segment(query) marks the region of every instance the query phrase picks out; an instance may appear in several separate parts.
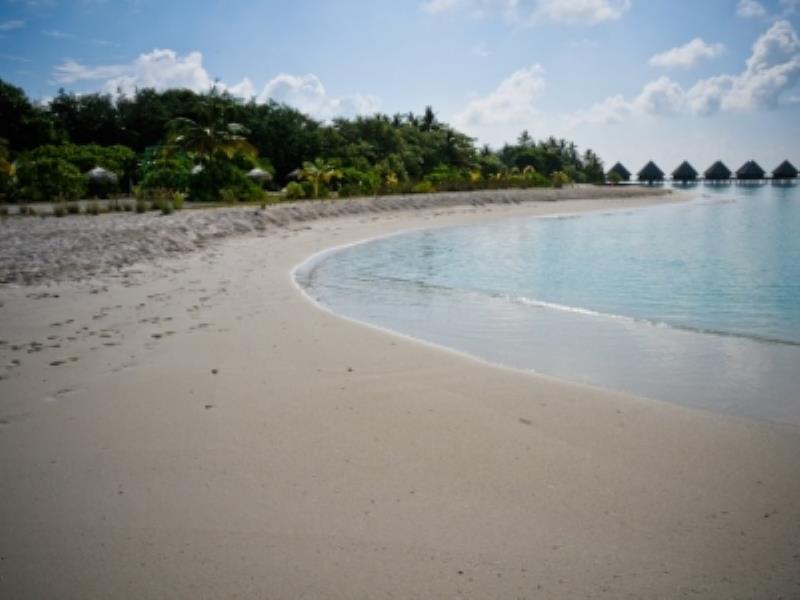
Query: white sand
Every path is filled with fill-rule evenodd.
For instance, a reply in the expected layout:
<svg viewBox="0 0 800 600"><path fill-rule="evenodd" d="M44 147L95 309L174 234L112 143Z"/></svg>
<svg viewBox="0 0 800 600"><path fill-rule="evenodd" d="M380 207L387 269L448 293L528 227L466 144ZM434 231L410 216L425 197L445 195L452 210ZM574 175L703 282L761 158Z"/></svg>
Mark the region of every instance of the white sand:
<svg viewBox="0 0 800 600"><path fill-rule="evenodd" d="M654 200L617 199L439 209L324 219L230 240L155 266L137 266L137 277L0 289L0 500L0 598L596 598L800 598L800 432L706 413L498 368L338 318L313 306L291 283L290 269L323 248L404 229L467 223L489 218L630 207Z"/></svg>

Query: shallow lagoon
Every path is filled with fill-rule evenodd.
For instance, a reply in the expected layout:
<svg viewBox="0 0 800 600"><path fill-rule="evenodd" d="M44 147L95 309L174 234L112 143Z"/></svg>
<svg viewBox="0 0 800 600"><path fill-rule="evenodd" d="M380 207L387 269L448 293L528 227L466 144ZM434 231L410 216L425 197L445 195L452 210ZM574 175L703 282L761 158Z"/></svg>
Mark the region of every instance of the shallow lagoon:
<svg viewBox="0 0 800 600"><path fill-rule="evenodd" d="M771 185L700 185L684 188L693 198L687 203L654 206L638 210L535 219L529 218L492 222L483 225L411 232L348 247L313 260L298 271L298 280L312 297L338 313L506 365L673 402L800 426L800 255L800 186Z"/></svg>

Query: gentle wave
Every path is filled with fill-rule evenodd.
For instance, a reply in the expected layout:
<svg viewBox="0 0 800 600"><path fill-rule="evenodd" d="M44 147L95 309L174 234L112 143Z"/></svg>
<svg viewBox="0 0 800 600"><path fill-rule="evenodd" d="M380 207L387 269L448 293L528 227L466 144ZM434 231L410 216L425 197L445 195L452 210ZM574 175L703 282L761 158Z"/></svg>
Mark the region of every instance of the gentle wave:
<svg viewBox="0 0 800 600"><path fill-rule="evenodd" d="M509 301L529 306L555 310L594 317L598 317L648 325L655 327L667 327L676 330L727 337L746 339L765 343L780 344L790 346L800 347L800 342L767 336L708 328L701 328L655 320L601 312L583 308L559 304L530 298L523 296L512 296L505 294L491 294L492 297L505 299Z"/></svg>

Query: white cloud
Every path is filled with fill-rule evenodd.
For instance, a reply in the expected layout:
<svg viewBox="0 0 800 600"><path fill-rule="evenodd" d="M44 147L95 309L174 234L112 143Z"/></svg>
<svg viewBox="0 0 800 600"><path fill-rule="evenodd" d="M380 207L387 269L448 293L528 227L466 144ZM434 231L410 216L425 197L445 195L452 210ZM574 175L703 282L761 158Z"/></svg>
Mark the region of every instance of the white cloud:
<svg viewBox="0 0 800 600"><path fill-rule="evenodd" d="M298 76L282 73L277 76L267 83L259 97L261 101L273 100L290 105L317 118L325 120L338 116L351 116L361 114L370 114L378 111L380 107L380 100L373 96L359 94L337 98L329 96L321 80L315 75L310 73L302 76Z"/></svg>
<svg viewBox="0 0 800 600"><path fill-rule="evenodd" d="M21 20L7 20L5 21L0 21L0 30L5 32L14 30L22 28L25 26L25 22Z"/></svg>
<svg viewBox="0 0 800 600"><path fill-rule="evenodd" d="M319 119L330 119L337 116L352 116L358 114L370 114L379 111L380 103L379 98L359 94L337 98L329 95L318 77L313 74L298 76L282 73L267 83L260 94L248 77L233 85L214 80L204 67L201 52L191 52L183 56L170 49L156 49L151 52L143 54L131 63L88 66L68 58L53 69L53 77L57 83L70 84L89 81L99 82L101 89L112 94L120 92L124 95L132 95L137 89L152 88L162 90L172 88L184 88L203 93L214 87L238 97L265 102L271 99L288 104Z"/></svg>
<svg viewBox="0 0 800 600"><path fill-rule="evenodd" d="M496 89L487 96L470 101L464 109L454 117L455 124L468 130L477 127L503 125L515 123L526 123L536 118L538 112L534 105L535 101L540 95L545 86L542 67L537 65L527 68L518 70L502 81Z"/></svg>
<svg viewBox="0 0 800 600"><path fill-rule="evenodd" d="M451 12L463 12L473 16L482 16L499 14L518 24L533 24L543 22L552 22L570 24L592 25L619 19L631 7L631 0L426 0L421 6L422 10L431 14L441 14Z"/></svg>
<svg viewBox="0 0 800 600"><path fill-rule="evenodd" d="M738 4L736 14L741 17L746 18L761 18L767 16L767 11L765 7L755 0L740 0Z"/></svg>
<svg viewBox="0 0 800 600"><path fill-rule="evenodd" d="M704 59L713 59L723 54L725 50L725 46L721 43L709 44L700 38L695 38L686 44L655 55L650 59L649 64L653 66L672 69L677 68L687 69L693 67L700 61Z"/></svg>
<svg viewBox="0 0 800 600"><path fill-rule="evenodd" d="M539 0L538 6L533 13L534 19L573 24L594 24L617 20L631 7L631 0Z"/></svg>
<svg viewBox="0 0 800 600"><path fill-rule="evenodd" d="M698 81L687 90L665 76L647 84L636 98L630 101L621 96L616 96L567 117L572 126L583 123L604 124L621 122L631 117L648 115L657 116L685 113L704 116L723 111L748 111L763 108L769 109L776 107L782 94L792 89L800 79L800 39L791 24L784 20L779 20L772 25L754 44L744 71L737 75L719 75Z"/></svg>

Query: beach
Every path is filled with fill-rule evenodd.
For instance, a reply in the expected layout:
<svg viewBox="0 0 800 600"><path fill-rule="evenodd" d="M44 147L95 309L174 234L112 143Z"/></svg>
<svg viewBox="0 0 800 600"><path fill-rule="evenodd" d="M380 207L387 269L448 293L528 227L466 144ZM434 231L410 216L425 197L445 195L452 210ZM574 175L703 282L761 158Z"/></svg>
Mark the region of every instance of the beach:
<svg viewBox="0 0 800 600"><path fill-rule="evenodd" d="M292 281L292 269L319 251L396 232L526 216L637 209L654 203L681 201L672 195L642 196L632 188L573 188L568 190L386 199L180 213L169 217L123 215L34 220L26 231L23 219L2 224L0 311L0 597L279 598L677 598L800 597L800 431L551 379L494 365L336 316L311 302Z"/></svg>

